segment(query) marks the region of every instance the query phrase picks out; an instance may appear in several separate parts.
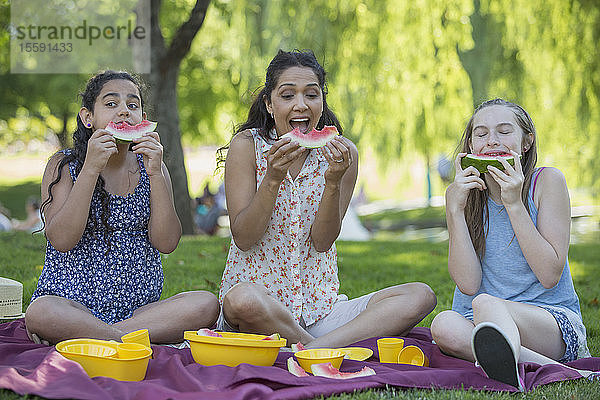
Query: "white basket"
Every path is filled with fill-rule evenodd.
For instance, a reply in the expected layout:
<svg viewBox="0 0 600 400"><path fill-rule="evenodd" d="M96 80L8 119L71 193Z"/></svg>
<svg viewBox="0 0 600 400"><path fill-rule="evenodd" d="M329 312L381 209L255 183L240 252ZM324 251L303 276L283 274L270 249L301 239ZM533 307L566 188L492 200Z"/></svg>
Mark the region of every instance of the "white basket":
<svg viewBox="0 0 600 400"><path fill-rule="evenodd" d="M0 277L0 319L23 318L22 307L23 285L21 283L11 279Z"/></svg>

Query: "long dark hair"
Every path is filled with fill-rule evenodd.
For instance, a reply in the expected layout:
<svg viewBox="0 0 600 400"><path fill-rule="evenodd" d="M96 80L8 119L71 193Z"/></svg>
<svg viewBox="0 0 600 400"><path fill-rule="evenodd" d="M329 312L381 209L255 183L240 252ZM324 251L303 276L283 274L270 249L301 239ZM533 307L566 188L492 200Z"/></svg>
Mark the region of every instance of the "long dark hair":
<svg viewBox="0 0 600 400"><path fill-rule="evenodd" d="M522 150L521 164L524 176L524 181L521 195L524 205L529 213L529 204L527 199L532 177L537 161L537 136L534 124L528 113L520 105L498 98L483 102L477 107L467 124L462 136L459 146L461 152L471 153L470 144L473 131L473 121L476 114L481 110L490 106L499 105L507 107L514 113L516 121L523 131ZM489 194L487 190L481 191L473 188L469 193L465 208L465 218L474 248L480 259L483 259L485 252L485 237L486 233L489 229L489 213L487 205ZM532 134L533 140L529 141L529 134Z"/></svg>
<svg viewBox="0 0 600 400"><path fill-rule="evenodd" d="M45 209L53 200L53 188L61 179L63 167L74 161L75 175L79 174L86 158L87 148L88 141L93 133L93 129L86 127L79 115L76 116L77 127L73 134L73 147L60 154L61 158L57 166L57 177L48 185L48 196L41 205L40 212L43 222L42 231L45 227L45 219L43 215ZM142 84L133 76L127 72L107 70L99 73L92 77L87 83L85 90L79 94L82 99L81 106L93 113L95 102L103 87L108 82L114 80L128 80L135 84L140 93L141 105L143 109ZM103 230L105 241L110 249L109 233L113 230L107 222L110 214L109 203L110 195L105 189L105 182L102 176L99 175L96 183L94 192L99 195L102 206L102 210L100 217L102 224L102 229L96 225L96 221L92 213L92 208L90 207L88 219L88 223L93 231L98 230Z"/></svg>
<svg viewBox="0 0 600 400"><path fill-rule="evenodd" d="M265 98L270 102L272 90L273 92L281 75L284 71L292 67L307 67L312 69L316 76L322 92L323 100L323 110L320 118L316 126L317 129L321 129L325 126L335 126L341 135L343 131L341 125L337 117L334 113L328 106L326 99L327 92L326 73L324 69L319 63L311 50L295 50L287 52L280 49L277 54L271 61L268 66L266 72L265 85L255 97L248 114L246 121L235 128L235 134L251 128L257 129L260 136L266 140L271 139L270 134L275 125L275 121L266 109ZM224 153L229 146L224 146L218 150L218 164L221 164L225 158Z"/></svg>

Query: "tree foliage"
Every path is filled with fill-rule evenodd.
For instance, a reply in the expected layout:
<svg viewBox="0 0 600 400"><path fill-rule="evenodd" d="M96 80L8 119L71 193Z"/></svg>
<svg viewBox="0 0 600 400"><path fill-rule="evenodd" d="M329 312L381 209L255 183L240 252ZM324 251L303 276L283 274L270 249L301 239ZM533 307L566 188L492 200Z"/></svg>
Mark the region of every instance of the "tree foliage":
<svg viewBox="0 0 600 400"><path fill-rule="evenodd" d="M600 4L593 0L423 0L407 1L385 0L315 0L308 2L289 0L212 0L200 33L191 43L190 49L177 70L177 113L184 142L226 145L236 125L244 121L255 90L262 86L266 67L278 49L312 49L329 74L328 102L340 118L347 135L357 142L361 150L369 149L378 156L382 166L409 153L417 153L428 159L439 153L451 153L474 106L488 98L499 96L521 104L530 112L538 128L540 164L557 166L566 172L570 186L584 186L600 191L600 167L596 156L600 149L600 58L597 44L600 38ZM57 127L65 107L58 106L60 93L41 77L31 82L17 76L6 77L6 55L3 51L1 93L16 93L2 98L0 118L6 121L18 115L51 115ZM161 4L160 23L163 36L168 43L187 19L195 2L191 0L172 0ZM0 38L2 49L8 39L5 32ZM577 144L564 151L564 143ZM6 18L6 8L3 4L1 19Z"/></svg>

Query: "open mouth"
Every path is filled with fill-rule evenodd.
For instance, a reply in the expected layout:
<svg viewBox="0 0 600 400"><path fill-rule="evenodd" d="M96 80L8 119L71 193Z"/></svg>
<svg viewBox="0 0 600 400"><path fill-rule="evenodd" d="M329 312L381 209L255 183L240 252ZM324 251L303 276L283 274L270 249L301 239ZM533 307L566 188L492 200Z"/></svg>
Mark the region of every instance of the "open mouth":
<svg viewBox="0 0 600 400"><path fill-rule="evenodd" d="M486 156L495 157L500 157L511 156L511 154L507 152L501 151L493 151L489 152L486 152L485 154Z"/></svg>
<svg viewBox="0 0 600 400"><path fill-rule="evenodd" d="M132 126L134 125L127 121L119 121L117 122L112 122L118 127L123 127L124 125L128 126Z"/></svg>
<svg viewBox="0 0 600 400"><path fill-rule="evenodd" d="M297 128L299 129L301 133L305 134L308 132L310 124L310 119L307 117L304 117L300 118L294 118L289 121L289 123L292 128L293 129Z"/></svg>

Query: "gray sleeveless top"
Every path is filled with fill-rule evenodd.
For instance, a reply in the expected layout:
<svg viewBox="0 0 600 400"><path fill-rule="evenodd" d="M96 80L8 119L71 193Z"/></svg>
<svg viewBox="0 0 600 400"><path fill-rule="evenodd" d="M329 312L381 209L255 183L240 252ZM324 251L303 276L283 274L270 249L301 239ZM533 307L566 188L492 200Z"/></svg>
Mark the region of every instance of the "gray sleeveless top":
<svg viewBox="0 0 600 400"><path fill-rule="evenodd" d="M454 294L452 309L469 319L473 320L472 299L479 294L486 293L503 299L530 304L537 306L551 306L572 311L581 318L579 299L574 289L568 261L565 263L561 277L557 285L549 289L545 289L534 274L527 262L521 250L504 206L496 204L493 200L488 199L489 221L486 243L485 257L482 261L482 281L478 292L473 296L464 295L456 286ZM531 184L527 199L532 221L537 227L537 218L538 212L533 201L533 189L536 184Z"/></svg>

